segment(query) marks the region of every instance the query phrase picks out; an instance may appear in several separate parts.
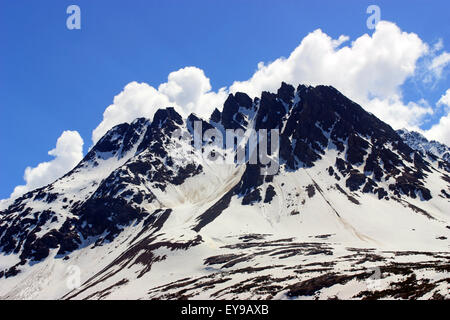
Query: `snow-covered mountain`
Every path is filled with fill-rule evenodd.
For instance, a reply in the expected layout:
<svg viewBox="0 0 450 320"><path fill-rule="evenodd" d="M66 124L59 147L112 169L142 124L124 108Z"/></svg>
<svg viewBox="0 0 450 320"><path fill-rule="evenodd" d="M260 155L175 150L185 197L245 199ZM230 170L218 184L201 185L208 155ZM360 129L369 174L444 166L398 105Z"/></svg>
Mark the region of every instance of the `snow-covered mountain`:
<svg viewBox="0 0 450 320"><path fill-rule="evenodd" d="M413 148L392 128L329 86L292 86L283 82L277 93L263 92L260 98L251 99L244 93L230 94L221 111L216 109L209 119L199 119L194 113L184 119L171 107L158 110L152 119L137 119L130 124L122 124L110 129L74 169L53 183L2 205L0 216L0 298L112 299L247 298L449 298L450 248L450 167L447 161L436 156L431 159ZM242 164L209 160L201 156L206 152L220 160L232 152L213 136L197 145L191 141L200 120L203 134L212 128L224 133L228 130L279 130L279 169L275 175L267 174L267 165L251 162L251 149ZM268 146L274 137L270 133Z"/></svg>
<svg viewBox="0 0 450 320"><path fill-rule="evenodd" d="M450 148L444 144L434 140L429 141L421 134L415 131L409 131L406 129L401 129L396 131L408 145L413 149L421 152L425 155L428 155L438 157L450 163Z"/></svg>

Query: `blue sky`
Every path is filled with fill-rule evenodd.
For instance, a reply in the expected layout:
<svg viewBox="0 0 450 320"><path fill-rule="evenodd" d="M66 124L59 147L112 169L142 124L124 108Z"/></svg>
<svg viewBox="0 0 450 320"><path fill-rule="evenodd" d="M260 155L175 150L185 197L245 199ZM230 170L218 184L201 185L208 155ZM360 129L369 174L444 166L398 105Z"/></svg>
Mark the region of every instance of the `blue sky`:
<svg viewBox="0 0 450 320"><path fill-rule="evenodd" d="M262 0L216 1L143 1L43 0L39 1L0 0L0 148L3 152L0 162L0 199L9 197L15 186L23 184L24 169L52 159L46 152L55 147L56 140L64 130L77 130L84 140L84 153L90 147L92 131L101 122L104 110L123 89L131 81L145 82L155 87L166 81L169 73L187 66L195 66L203 70L215 91L236 81L247 80L253 75L259 61L270 62L282 56L287 57L309 33L319 28L334 39L343 34L353 40L366 33L371 34L366 25L368 4L376 4L381 8L381 20L392 21L403 31L416 33L422 41L431 45L443 39L443 50L449 51L449 31L448 14L450 7L449 1L266 1ZM448 78L444 78L426 85L415 79L409 79L402 87L405 101L425 99L433 106L450 86ZM66 25L66 7L76 3L81 9L82 30L67 30ZM444 111L439 110L423 123L422 128L427 129L438 120Z"/></svg>

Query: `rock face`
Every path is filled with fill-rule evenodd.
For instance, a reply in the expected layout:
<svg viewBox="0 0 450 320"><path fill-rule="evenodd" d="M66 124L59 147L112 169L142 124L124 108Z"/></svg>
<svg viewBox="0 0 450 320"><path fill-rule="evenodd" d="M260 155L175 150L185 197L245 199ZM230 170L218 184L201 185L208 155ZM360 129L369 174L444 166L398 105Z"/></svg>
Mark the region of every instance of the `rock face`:
<svg viewBox="0 0 450 320"><path fill-rule="evenodd" d="M63 263L99 252L93 259L105 259L109 264L100 263L94 274L113 279L116 273L125 277L115 284L100 280L94 285L88 281L84 285L99 289L91 296L98 298L101 287L117 286L117 291L135 278L124 271L131 268L139 268L139 278L150 272L153 266L173 259L169 253L178 250L206 250L207 244L215 243L222 253L205 261L205 266L227 261L225 269L242 262L255 260L255 256L244 257L240 250L256 240L255 248L268 246L281 251L276 239L264 242L265 237L277 235L283 240L287 235L304 239L329 232L329 236L316 238L321 243L334 236L342 245L373 246L402 238L391 245L401 247L413 238L411 245L437 243L430 251L441 249L449 235L450 164L448 147L434 141L430 142L415 132L396 131L330 86L293 86L283 82L276 93L263 92L261 97L252 99L244 93L231 94L225 102L222 111L215 109L209 120L203 120L192 114L184 120L173 108L159 109L152 120L141 118L114 127L105 134L74 169L53 183L10 201L0 215L0 281L11 281L35 270L41 264ZM226 164L206 162L198 152L210 149L211 155L223 157L229 152L224 145L207 139L197 146L190 140L178 137L194 135L195 120L202 122L202 132L215 128L223 133L227 130L279 130L279 169L275 175L261 174L264 163L248 163L251 154L248 150L243 164ZM273 296L285 289L287 296L311 295L320 287L329 287L336 283L344 284L353 279L363 281L371 275L337 275L333 274L294 284L292 277L271 292ZM286 243L292 255L334 254L329 244L311 245ZM227 230L239 242L227 245L227 237L222 230ZM203 265L203 260L193 257L190 263ZM68 291L61 290L58 298L71 296ZM411 230L423 229L423 233L411 235ZM159 296L155 285L150 296ZM396 228L405 228L395 238ZM45 285L38 295L45 296ZM72 291L72 297L82 297ZM0 295L14 294L0 291ZM438 293L438 284L432 288ZM223 281L214 277L210 281ZM169 298L181 298L175 294Z"/></svg>
<svg viewBox="0 0 450 320"><path fill-rule="evenodd" d="M420 152L423 155L431 157L432 159L439 158L447 162L450 162L450 148L444 144L433 140L429 141L421 134L417 132L413 131L409 131L406 129L401 129L396 131L402 138L406 144L407 144L413 149Z"/></svg>

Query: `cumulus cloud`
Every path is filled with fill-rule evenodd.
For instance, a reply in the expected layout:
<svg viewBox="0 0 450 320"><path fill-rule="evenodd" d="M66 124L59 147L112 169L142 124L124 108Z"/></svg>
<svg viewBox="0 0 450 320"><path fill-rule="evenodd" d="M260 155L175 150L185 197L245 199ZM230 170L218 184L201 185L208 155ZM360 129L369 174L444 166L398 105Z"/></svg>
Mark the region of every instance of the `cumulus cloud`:
<svg viewBox="0 0 450 320"><path fill-rule="evenodd" d="M417 60L427 51L427 47L416 34L403 32L393 23L382 21L377 26L372 36L365 34L354 41L350 46L338 47L341 41L337 42L319 29L306 36L288 58L280 58L266 66L261 62L256 73L249 80L242 82L235 82L231 87L231 91L244 91L256 96L263 90L276 90L280 82L303 83L314 85L321 84L330 84L357 100L362 100L370 94L381 98L385 98L397 93L399 86L403 84L406 78L414 74Z"/></svg>
<svg viewBox="0 0 450 320"><path fill-rule="evenodd" d="M39 163L36 167L26 167L24 175L25 185L21 185L16 187L11 195L11 199L17 197L31 190L47 185L66 173L82 160L83 156L83 140L77 131L64 131L57 140L56 147L47 153L55 158L51 161Z"/></svg>
<svg viewBox="0 0 450 320"><path fill-rule="evenodd" d="M425 136L430 139L436 140L444 143L450 146L450 89L447 89L446 91L437 102L437 105L446 107L445 112L446 110L446 115L440 118L439 122L431 127L430 129L424 132Z"/></svg>
<svg viewBox="0 0 450 320"><path fill-rule="evenodd" d="M165 108L171 106L185 116L192 112L205 117L209 116L216 106L220 108L228 95L224 87L217 92L211 91L210 79L205 76L203 70L195 67L186 67L169 74L167 82L160 85L157 89L145 83L132 82L126 85L124 89L121 93L114 97L113 104L107 107L103 115L103 120L93 132L92 139L95 144L111 127L124 122L130 122L139 117L152 118L155 112L160 108Z"/></svg>
<svg viewBox="0 0 450 320"><path fill-rule="evenodd" d="M427 138L432 140L436 140L442 143L444 143L448 146L450 146L450 113L447 113L447 115L440 118L439 122L431 127L430 129L424 132L424 134Z"/></svg>
<svg viewBox="0 0 450 320"><path fill-rule="evenodd" d="M433 109L426 101L422 99L418 102L413 102L411 101L405 104L399 95L394 95L385 99L375 98L368 101L364 104L366 110L370 111L378 117L386 122L396 129L402 128L406 128L410 130L420 131L420 125L422 124L422 120L425 116L433 113Z"/></svg>
<svg viewBox="0 0 450 320"><path fill-rule="evenodd" d="M107 107L103 114L103 119L102 121L93 132L92 139L95 144L109 129L118 124L125 122L130 122L139 117L152 118L155 111L159 108L170 106L170 102L166 96L160 93L153 87L145 83L130 82L132 83L127 84L121 93L114 97L113 104Z"/></svg>
<svg viewBox="0 0 450 320"><path fill-rule="evenodd" d="M358 38L348 46L339 47L347 38L341 36L338 40L334 40L319 29L306 36L288 58L280 58L267 65L260 63L257 70L250 80L235 83L230 87L230 92L241 91L247 92L254 96L258 95L262 90L276 90L280 82L284 81L296 84L301 83L313 85L324 84L332 85L349 97L385 121L399 127L412 127L418 124L418 119L433 111L427 106L414 102L402 103L401 87L406 79L414 75L418 59L428 52L428 47L416 34L403 32L393 23L383 21L378 23L375 31L372 36L366 34Z"/></svg>
<svg viewBox="0 0 450 320"><path fill-rule="evenodd" d="M92 139L94 143L111 127L122 122L129 122L140 116L151 118L155 111L161 107L173 106L184 115L192 112L207 118L215 107L220 109L228 93L243 91L253 97L260 95L262 91L274 91L278 89L282 80L295 85L300 83L312 85L325 84L333 86L377 116L397 128L404 127L416 130L424 117L434 111L425 102L403 101L401 87L407 79L415 75L418 59L442 47L442 42L435 44L432 50L416 34L404 32L393 23L382 21L377 24L375 32L371 35L365 34L348 44L349 36L342 35L335 40L319 29L307 35L287 58L282 57L268 64L260 62L256 71L251 78L245 81L236 81L228 88L223 88L216 92L211 90L210 81L201 69L194 67L187 67L169 74L167 82L160 85L157 89L147 84L133 82L127 85L121 93L114 98L113 104L106 109L101 124L94 130ZM442 62L436 62L436 66L442 66Z"/></svg>

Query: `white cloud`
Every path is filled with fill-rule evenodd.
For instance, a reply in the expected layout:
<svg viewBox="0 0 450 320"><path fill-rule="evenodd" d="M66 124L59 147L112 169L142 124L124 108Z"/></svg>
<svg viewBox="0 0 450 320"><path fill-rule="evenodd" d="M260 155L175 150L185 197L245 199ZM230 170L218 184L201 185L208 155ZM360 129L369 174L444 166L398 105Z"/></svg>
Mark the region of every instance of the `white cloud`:
<svg viewBox="0 0 450 320"><path fill-rule="evenodd" d="M432 114L433 110L426 101L422 100L418 102L408 102L407 104L403 103L400 97L394 94L393 96L385 99L373 98L364 105L365 109L371 112L381 119L383 119L395 129L406 128L410 130L421 131L419 127L421 124L423 117L428 114ZM386 119L390 119L387 122Z"/></svg>
<svg viewBox="0 0 450 320"><path fill-rule="evenodd" d="M429 139L437 140L446 144L450 147L450 89L447 89L445 93L441 97L436 104L439 106L441 105L446 106L446 116L441 117L438 123L434 125L428 130L424 132L425 136Z"/></svg>
<svg viewBox="0 0 450 320"><path fill-rule="evenodd" d="M253 96L257 96L263 90L273 91L277 89L281 81L296 84L301 83L314 85L321 84L332 85L349 97L385 121L393 125L401 127L413 127L417 125L421 117L433 111L428 107L415 102L402 103L401 87L407 78L414 76L418 59L428 52L428 47L416 34L403 32L393 23L383 21L377 24L376 30L371 37L366 34L358 38L348 46L338 47L346 39L341 36L338 40L334 40L320 30L316 30L305 37L297 48L292 52L288 58L280 58L267 65L260 63L257 70L250 80L235 83L230 87L230 92L241 91L249 93Z"/></svg>
<svg viewBox="0 0 450 320"><path fill-rule="evenodd" d="M113 104L106 108L102 121L93 132L92 140L95 144L112 126L125 122L130 122L139 117L152 118L155 112L160 108L165 108L171 106L184 115L194 112L201 116L207 117L211 114L215 107L221 107L227 96L227 93L224 88L216 92L211 91L210 81L201 69L194 67L186 67L169 74L167 82L160 85L157 89L145 83L132 82L126 85L123 91L114 98Z"/></svg>
<svg viewBox="0 0 450 320"><path fill-rule="evenodd" d="M440 118L439 122L431 127L430 129L424 132L425 136L429 139L438 141L444 143L448 146L450 146L450 113L447 113L447 115Z"/></svg>
<svg viewBox="0 0 450 320"><path fill-rule="evenodd" d="M27 167L24 174L25 185L21 185L16 187L11 195L11 199L17 197L31 190L47 185L66 173L82 160L83 156L83 140L77 131L64 131L57 140L56 147L47 153L55 158L53 160L46 162L42 162L33 168Z"/></svg>
<svg viewBox="0 0 450 320"><path fill-rule="evenodd" d="M440 52L444 47L443 40L439 39L431 48L427 56L424 60L421 70L423 82L427 84L431 84L433 88L436 87L436 82L444 78L444 70L450 63L450 53L446 52L447 51Z"/></svg>
<svg viewBox="0 0 450 320"><path fill-rule="evenodd" d="M159 85L158 90L147 84L133 82L127 85L121 93L114 98L113 104L106 109L101 123L93 132L92 142L98 141L105 132L113 126L123 122L129 122L140 116L151 118L156 110L161 107L173 106L184 115L193 112L206 118L216 106L220 109L229 92L243 91L253 97L260 95L263 90L275 92L283 81L296 85L301 83L313 85L324 84L332 85L349 97L385 121L396 127L416 128L426 114L432 113L432 109L423 103L402 101L401 87L407 79L414 76L418 59L432 51L416 34L403 32L392 22L380 21L372 36L365 34L346 46L341 46L350 39L343 34L337 39L333 39L319 29L307 35L287 58L280 58L268 64L260 62L257 70L251 78L245 81L236 81L228 88L222 88L217 92L211 91L210 81L201 69L194 67L187 67L169 74L167 82ZM443 45L436 43L433 48L438 48Z"/></svg>
<svg viewBox="0 0 450 320"><path fill-rule="evenodd" d="M443 49L443 47L444 47L442 38L441 38L433 45L433 49L432 50L436 52L437 51L439 51Z"/></svg>
<svg viewBox="0 0 450 320"><path fill-rule="evenodd" d="M446 93L440 98L437 104L439 107L439 105L443 105L449 107L450 107L450 89L447 89Z"/></svg>
<svg viewBox="0 0 450 320"><path fill-rule="evenodd" d="M125 86L124 90L116 96L114 97L113 104L107 107L103 114L103 119L102 121L93 132L92 139L95 144L109 129L118 124L125 122L130 122L139 117L153 118L152 117L155 111L159 108L170 106L170 102L166 96L160 93L153 87L145 83L131 82Z"/></svg>
<svg viewBox="0 0 450 320"><path fill-rule="evenodd" d="M444 52L439 55L433 58L429 67L429 70L433 72L436 78L441 78L444 69L450 62L450 53L446 52Z"/></svg>

